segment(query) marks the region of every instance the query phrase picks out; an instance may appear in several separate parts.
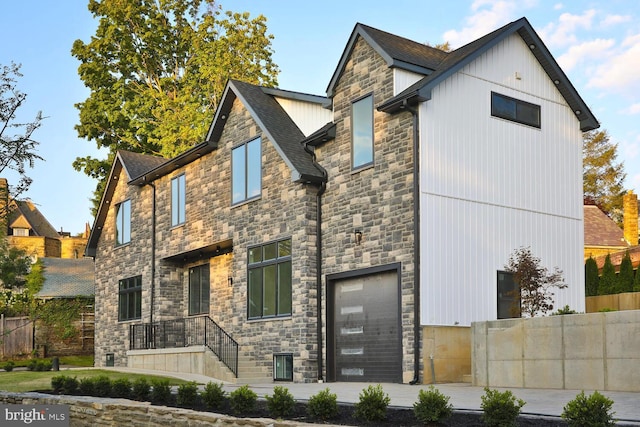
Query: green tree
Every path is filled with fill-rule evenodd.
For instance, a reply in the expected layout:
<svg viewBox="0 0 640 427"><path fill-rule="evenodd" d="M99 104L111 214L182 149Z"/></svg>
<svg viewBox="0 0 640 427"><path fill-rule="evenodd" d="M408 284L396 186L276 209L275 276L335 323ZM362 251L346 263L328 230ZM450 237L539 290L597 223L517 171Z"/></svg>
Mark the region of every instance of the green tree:
<svg viewBox="0 0 640 427"><path fill-rule="evenodd" d="M253 19L246 13L223 12L214 0L89 0L88 9L99 22L96 33L88 44L78 39L73 44L72 55L80 61L79 76L90 90L89 98L76 105L80 113L80 122L76 127L79 136L96 142L98 147L109 149L107 158L82 157L75 160L73 167L99 181L94 198L97 207L115 152L120 149L172 157L203 141L228 79L232 78L267 86L276 86L278 69L272 60L271 35L267 33L266 18L261 15Z"/></svg>
<svg viewBox="0 0 640 427"><path fill-rule="evenodd" d="M27 174L27 168L33 168L37 160L43 160L40 156L36 154L36 149L39 143L33 139L33 134L41 125L43 118L42 113L38 112L33 120L28 122L18 121L17 116L18 110L25 105L27 95L19 91L17 87L18 78L23 76L20 72L20 65L12 63L8 66L0 66L0 175L10 171L18 174L18 182L9 188L9 194L1 194L6 200L10 194L14 199L27 190L33 180ZM0 215L5 215L8 205L4 204Z"/></svg>
<svg viewBox="0 0 640 427"><path fill-rule="evenodd" d="M23 250L13 247L7 245L6 240L2 239L0 242L0 312L6 316L28 315L34 295L39 291L38 283L34 281L34 275L30 276L31 264L31 257Z"/></svg>
<svg viewBox="0 0 640 427"><path fill-rule="evenodd" d="M615 293L617 286L617 278L615 268L613 265L609 254L607 254L602 270L602 273L599 280L598 291L598 295L606 295Z"/></svg>
<svg viewBox="0 0 640 427"><path fill-rule="evenodd" d="M634 278L634 273L631 258L629 252L626 252L621 262L619 272L616 283L616 289L617 293L629 292L633 292Z"/></svg>
<svg viewBox="0 0 640 427"><path fill-rule="evenodd" d="M597 266L597 262L590 256L585 263L585 292L586 296L594 296L598 295L598 291L599 271Z"/></svg>
<svg viewBox="0 0 640 427"><path fill-rule="evenodd" d="M554 293L550 290L555 287L560 289L568 287L563 281L562 271L555 267L553 272L549 272L546 268L541 265L541 260L533 255L529 247L523 247L513 252L505 266L506 271L513 273L514 280L518 285L518 291L515 296L520 302L521 312L523 316L533 317L539 314L545 314L549 311L553 310L553 299Z"/></svg>
<svg viewBox="0 0 640 427"><path fill-rule="evenodd" d="M633 287L633 291L636 292L640 291L640 265L635 271L634 283Z"/></svg>
<svg viewBox="0 0 640 427"><path fill-rule="evenodd" d="M592 200L618 224L622 224L623 214L623 208L622 197L625 193L623 182L626 176L623 163L617 161L617 154L618 145L612 142L607 130L592 130L583 134L583 188L584 198Z"/></svg>

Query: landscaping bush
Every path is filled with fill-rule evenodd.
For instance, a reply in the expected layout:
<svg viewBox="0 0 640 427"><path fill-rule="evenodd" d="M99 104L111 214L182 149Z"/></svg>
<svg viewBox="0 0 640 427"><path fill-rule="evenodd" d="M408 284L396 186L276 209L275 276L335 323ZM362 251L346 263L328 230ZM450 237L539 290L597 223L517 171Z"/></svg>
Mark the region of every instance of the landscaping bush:
<svg viewBox="0 0 640 427"><path fill-rule="evenodd" d="M15 365L14 362L10 361L9 361L7 362L6 362L3 368L6 372L11 372L13 369Z"/></svg>
<svg viewBox="0 0 640 427"><path fill-rule="evenodd" d="M27 370L32 371L36 371L37 369L38 361L34 359L32 361L31 359L27 365Z"/></svg>
<svg viewBox="0 0 640 427"><path fill-rule="evenodd" d="M272 417L277 418L285 417L292 413L295 406L295 400L293 396L286 387L279 386L275 386L273 390L273 396L266 395L265 398L267 402L267 407L269 412Z"/></svg>
<svg viewBox="0 0 640 427"><path fill-rule="evenodd" d="M615 420L613 416L612 408L614 401L596 391L591 395L586 397L583 390L564 407L561 416L567 422L570 427L606 427L615 425Z"/></svg>
<svg viewBox="0 0 640 427"><path fill-rule="evenodd" d="M62 385L60 391L62 394L71 395L75 394L78 388L78 381L76 377L72 377L65 376L63 379Z"/></svg>
<svg viewBox="0 0 640 427"><path fill-rule="evenodd" d="M90 396L95 396L95 382L93 378L82 378L79 382L78 390L81 395Z"/></svg>
<svg viewBox="0 0 640 427"><path fill-rule="evenodd" d="M35 370L38 371L50 371L52 368L52 362L49 360L41 360L36 362L35 366Z"/></svg>
<svg viewBox="0 0 640 427"><path fill-rule="evenodd" d="M257 394L252 390L246 384L233 391L229 395L229 401L231 409L234 414L246 414L254 411L257 399Z"/></svg>
<svg viewBox="0 0 640 427"><path fill-rule="evenodd" d="M577 314L577 311L574 310L569 307L569 305L565 305L564 307L559 309L555 312L552 313L552 315L560 315Z"/></svg>
<svg viewBox="0 0 640 427"><path fill-rule="evenodd" d="M307 407L307 412L312 417L324 421L334 418L338 415L339 411L337 403L337 398L336 394L329 392L331 391L327 388L310 397Z"/></svg>
<svg viewBox="0 0 640 427"><path fill-rule="evenodd" d="M109 377L105 375L101 375L94 378L94 395L97 397L106 397L110 396L111 392L111 381Z"/></svg>
<svg viewBox="0 0 640 427"><path fill-rule="evenodd" d="M176 402L178 406L194 408L197 404L198 396L198 387L196 382L190 382L183 384L179 385L177 393L177 400Z"/></svg>
<svg viewBox="0 0 640 427"><path fill-rule="evenodd" d="M485 394L481 398L481 408L483 411L482 419L486 426L493 427L508 427L517 426L517 419L520 413L521 408L525 405L524 401L515 397L509 390L502 392L484 387Z"/></svg>
<svg viewBox="0 0 640 427"><path fill-rule="evenodd" d="M359 394L359 402L355 404L355 409L354 414L355 418L370 422L373 421L383 421L386 417L386 411L390 401L390 397L383 391L382 386L379 384L375 386L370 385Z"/></svg>
<svg viewBox="0 0 640 427"><path fill-rule="evenodd" d="M453 405L449 403L450 397L444 395L432 385L426 390L420 389L418 396L418 401L414 403L413 410L416 417L419 421L426 424L429 423L439 422L451 416L453 411Z"/></svg>
<svg viewBox="0 0 640 427"><path fill-rule="evenodd" d="M223 389L223 383L218 383L208 382L204 388L201 394L201 398L206 407L210 409L217 409L221 407L223 402L224 402L225 392Z"/></svg>
<svg viewBox="0 0 640 427"><path fill-rule="evenodd" d="M66 376L62 375L60 375L52 377L51 381L51 385L54 392L55 393L60 393L63 387L65 380Z"/></svg>
<svg viewBox="0 0 640 427"><path fill-rule="evenodd" d="M110 396L117 398L125 398L127 399L131 397L131 382L126 378L121 378L112 382L111 387L111 392Z"/></svg>
<svg viewBox="0 0 640 427"><path fill-rule="evenodd" d="M139 378L135 380L132 386L132 393L131 395L133 399L140 401L148 401L150 393L150 385L148 381L144 378Z"/></svg>
<svg viewBox="0 0 640 427"><path fill-rule="evenodd" d="M170 403L172 399L171 391L168 380L163 380L157 379L152 381L151 399L154 403L165 404Z"/></svg>

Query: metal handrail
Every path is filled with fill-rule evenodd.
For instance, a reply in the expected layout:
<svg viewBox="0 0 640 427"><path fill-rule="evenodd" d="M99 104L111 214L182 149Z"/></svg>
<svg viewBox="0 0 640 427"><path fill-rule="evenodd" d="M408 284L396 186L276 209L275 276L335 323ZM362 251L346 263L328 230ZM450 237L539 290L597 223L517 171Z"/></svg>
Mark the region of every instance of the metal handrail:
<svg viewBox="0 0 640 427"><path fill-rule="evenodd" d="M230 369L237 378L238 374L238 356L239 346L237 342L212 319L208 316L200 316L167 320L151 323L134 324L130 325L130 342L128 347L132 350L186 347L196 345L204 345L212 351L222 363Z"/></svg>

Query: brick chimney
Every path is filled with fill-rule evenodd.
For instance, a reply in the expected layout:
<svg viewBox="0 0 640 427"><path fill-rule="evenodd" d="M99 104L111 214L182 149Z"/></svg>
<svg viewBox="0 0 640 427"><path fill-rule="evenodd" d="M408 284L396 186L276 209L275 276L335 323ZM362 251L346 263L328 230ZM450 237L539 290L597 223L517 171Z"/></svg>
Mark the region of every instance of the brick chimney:
<svg viewBox="0 0 640 427"><path fill-rule="evenodd" d="M638 196L631 190L623 196L623 207L624 217L623 221L624 235L625 240L631 245L634 246L638 245L639 241L638 220Z"/></svg>

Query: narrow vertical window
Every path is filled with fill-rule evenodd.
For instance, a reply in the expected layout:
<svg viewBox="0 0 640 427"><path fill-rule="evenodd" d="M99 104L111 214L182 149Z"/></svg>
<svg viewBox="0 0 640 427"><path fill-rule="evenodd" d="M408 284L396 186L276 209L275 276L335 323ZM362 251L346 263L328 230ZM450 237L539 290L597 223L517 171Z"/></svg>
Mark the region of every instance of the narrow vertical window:
<svg viewBox="0 0 640 427"><path fill-rule="evenodd" d="M357 101L352 104L352 168L355 169L372 164L374 159L373 152L373 96L370 95Z"/></svg>
<svg viewBox="0 0 640 427"><path fill-rule="evenodd" d="M184 223L186 215L186 181L185 174L181 174L171 180L171 193L172 197L171 202L171 206L172 220L171 225L176 226Z"/></svg>
<svg viewBox="0 0 640 427"><path fill-rule="evenodd" d="M292 315L292 278L291 255L291 238L251 248L248 255L249 264L248 277L248 315L249 319Z"/></svg>
<svg viewBox="0 0 640 427"><path fill-rule="evenodd" d="M117 205L116 210L116 245L122 245L130 242L131 238L131 200L127 200Z"/></svg>
<svg viewBox="0 0 640 427"><path fill-rule="evenodd" d="M248 200L259 197L261 193L261 138L257 138L244 144L240 145L232 150L232 204L236 204Z"/></svg>
<svg viewBox="0 0 640 427"><path fill-rule="evenodd" d="M209 313L210 299L210 275L209 264L198 266L189 269L189 308L188 315L194 315Z"/></svg>
<svg viewBox="0 0 640 427"><path fill-rule="evenodd" d="M517 318L521 317L520 296L519 297L520 292L519 287L514 280L513 273L502 271L498 271L498 275L497 292L498 296L497 305L497 318L500 319Z"/></svg>
<svg viewBox="0 0 640 427"><path fill-rule="evenodd" d="M119 300L118 321L127 321L141 318L141 311L142 289L141 276L124 279L119 281Z"/></svg>

